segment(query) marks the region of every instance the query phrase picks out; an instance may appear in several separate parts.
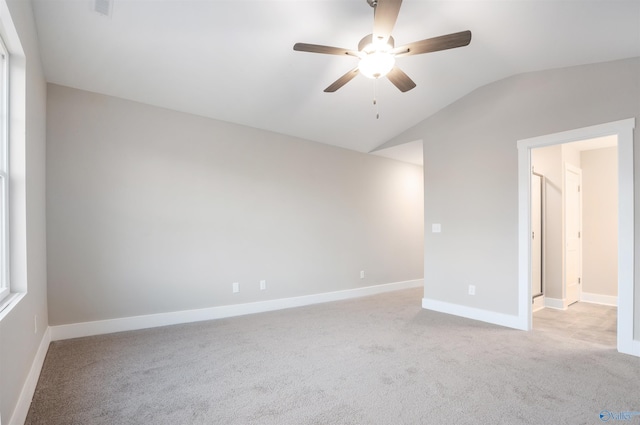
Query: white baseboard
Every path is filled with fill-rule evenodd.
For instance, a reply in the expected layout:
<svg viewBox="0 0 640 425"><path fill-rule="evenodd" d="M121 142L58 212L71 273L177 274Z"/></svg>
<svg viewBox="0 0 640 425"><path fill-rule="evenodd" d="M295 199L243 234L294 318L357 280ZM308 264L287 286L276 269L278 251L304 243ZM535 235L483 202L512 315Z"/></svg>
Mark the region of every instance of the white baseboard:
<svg viewBox="0 0 640 425"><path fill-rule="evenodd" d="M605 305L613 306L617 306L617 297L590 293L582 292L580 298L580 302L586 302ZM570 304L568 302L566 299L560 299L545 297L545 307L557 309L562 310L566 310Z"/></svg>
<svg viewBox="0 0 640 425"><path fill-rule="evenodd" d="M559 299L547 297L545 295L545 301L544 299L545 305L544 303L545 307L550 308L562 310L566 310L568 307L569 303L564 299Z"/></svg>
<svg viewBox="0 0 640 425"><path fill-rule="evenodd" d="M121 318L56 326L50 326L52 341L81 337L179 324L217 319L271 311L322 303L349 299L384 293L392 291L423 286L423 279L413 280L365 287L325 293L296 297L216 307Z"/></svg>
<svg viewBox="0 0 640 425"><path fill-rule="evenodd" d="M632 340L622 341L618 338L617 348L618 352L636 357L640 357L640 341L636 340Z"/></svg>
<svg viewBox="0 0 640 425"><path fill-rule="evenodd" d="M498 325L516 329L524 330L520 318L516 315L509 315L481 309L449 303L437 300L423 298L422 303L422 307L426 309L454 315L466 318L485 322Z"/></svg>
<svg viewBox="0 0 640 425"><path fill-rule="evenodd" d="M535 312L541 310L545 308L545 298L544 296L540 296L533 299L532 308L532 312Z"/></svg>
<svg viewBox="0 0 640 425"><path fill-rule="evenodd" d="M51 340L51 335L50 328L47 328L40 343L28 375L21 392L15 409L9 421L9 425L22 425L25 423L40 375Z"/></svg>
<svg viewBox="0 0 640 425"><path fill-rule="evenodd" d="M582 291L580 301L585 302L617 307L618 303L618 299L617 296L611 296L591 293L583 292Z"/></svg>

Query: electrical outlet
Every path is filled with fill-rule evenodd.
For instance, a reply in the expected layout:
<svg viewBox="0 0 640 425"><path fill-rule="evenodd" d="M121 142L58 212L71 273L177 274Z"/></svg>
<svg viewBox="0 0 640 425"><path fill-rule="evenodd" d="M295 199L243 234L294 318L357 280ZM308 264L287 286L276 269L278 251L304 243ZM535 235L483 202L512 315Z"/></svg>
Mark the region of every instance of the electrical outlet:
<svg viewBox="0 0 640 425"><path fill-rule="evenodd" d="M471 295L475 295L476 291L476 286L474 285L469 285L468 290L468 294Z"/></svg>
<svg viewBox="0 0 640 425"><path fill-rule="evenodd" d="M266 290L266 280L260 280L260 290Z"/></svg>
<svg viewBox="0 0 640 425"><path fill-rule="evenodd" d="M232 285L232 289L233 293L238 293L239 291L239 282L234 282Z"/></svg>
<svg viewBox="0 0 640 425"><path fill-rule="evenodd" d="M360 272L360 279L364 279L365 277L365 271L363 270L361 271Z"/></svg>

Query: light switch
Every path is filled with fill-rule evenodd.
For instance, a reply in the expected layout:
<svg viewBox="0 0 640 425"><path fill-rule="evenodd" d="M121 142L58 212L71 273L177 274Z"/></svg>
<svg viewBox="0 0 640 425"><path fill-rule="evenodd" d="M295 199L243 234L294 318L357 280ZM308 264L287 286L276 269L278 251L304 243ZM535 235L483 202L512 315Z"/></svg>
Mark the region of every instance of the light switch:
<svg viewBox="0 0 640 425"><path fill-rule="evenodd" d="M433 223L432 226L432 233L440 233L441 231L441 224L439 223Z"/></svg>

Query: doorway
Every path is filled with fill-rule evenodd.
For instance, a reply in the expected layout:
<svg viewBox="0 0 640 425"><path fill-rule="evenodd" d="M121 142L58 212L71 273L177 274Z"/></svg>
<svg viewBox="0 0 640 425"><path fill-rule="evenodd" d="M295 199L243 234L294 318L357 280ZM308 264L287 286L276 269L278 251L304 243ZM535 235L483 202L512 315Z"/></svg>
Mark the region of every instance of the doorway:
<svg viewBox="0 0 640 425"><path fill-rule="evenodd" d="M634 207L633 152L633 130L635 126L635 118L528 139L518 140L519 198L519 308L518 318L522 329L530 330L532 326L531 243L531 155L533 149L548 146L561 145L566 143L606 136L617 136L618 143L618 282L617 348L620 352L640 356L640 348L634 340L633 322L634 318L634 289L633 285L634 277L633 263L634 259L634 224L633 219Z"/></svg>
<svg viewBox="0 0 640 425"><path fill-rule="evenodd" d="M532 292L535 329L552 330L557 324L561 329L572 330L569 335L582 335L583 339L593 338L593 342L615 344L615 335L617 311L617 233L618 205L617 136L608 136L594 139L532 149L531 222L532 235L531 243ZM537 289L540 263L549 265L541 271L549 282L549 288L542 296ZM540 216L547 216L548 225L547 234L539 238ZM547 242L548 248L542 251L539 246L542 241ZM535 313L545 308L556 310ZM546 178L534 170L546 173ZM598 330L607 331L601 335Z"/></svg>

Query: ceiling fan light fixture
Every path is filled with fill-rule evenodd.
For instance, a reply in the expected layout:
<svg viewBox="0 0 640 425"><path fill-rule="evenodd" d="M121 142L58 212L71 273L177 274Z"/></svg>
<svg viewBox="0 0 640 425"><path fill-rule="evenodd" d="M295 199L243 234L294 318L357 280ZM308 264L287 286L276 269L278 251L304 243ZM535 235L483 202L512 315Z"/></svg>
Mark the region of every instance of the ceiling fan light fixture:
<svg viewBox="0 0 640 425"><path fill-rule="evenodd" d="M359 41L357 51L336 47L303 43L297 43L292 47L297 51L355 57L361 59L357 67L350 70L326 88L325 92L331 93L341 88L359 74L371 79L377 79L385 77L402 92L406 92L416 87L416 83L395 64L395 58L439 51L461 47L468 45L471 40L471 31L468 30L422 40L395 48L395 42L392 33L399 13L402 0L367 0L370 6L375 8L372 34L368 34Z"/></svg>
<svg viewBox="0 0 640 425"><path fill-rule="evenodd" d="M393 55L386 52L374 51L361 58L358 67L361 74L370 79L377 79L385 76L392 70L395 65L395 59Z"/></svg>

